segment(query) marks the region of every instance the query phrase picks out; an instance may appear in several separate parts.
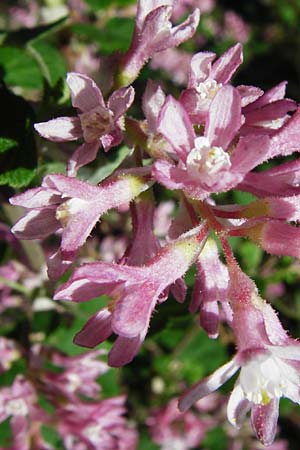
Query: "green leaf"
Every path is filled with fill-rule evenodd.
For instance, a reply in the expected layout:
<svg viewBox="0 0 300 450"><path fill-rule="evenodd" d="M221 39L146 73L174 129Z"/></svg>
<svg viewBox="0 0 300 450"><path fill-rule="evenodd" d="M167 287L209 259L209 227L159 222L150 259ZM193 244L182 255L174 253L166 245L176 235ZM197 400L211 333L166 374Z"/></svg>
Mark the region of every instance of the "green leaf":
<svg viewBox="0 0 300 450"><path fill-rule="evenodd" d="M40 70L34 59L27 53L23 50L13 47L2 47L0 50L0 66L4 71L4 79L5 83L11 86L16 86L29 89L42 89L43 83Z"/></svg>
<svg viewBox="0 0 300 450"><path fill-rule="evenodd" d="M87 24L74 24L72 27L72 31L76 34L90 41L97 43L102 52L109 54L115 51L125 52L129 47L133 33L134 23L133 19L116 17L109 20L103 29L99 29L98 27Z"/></svg>
<svg viewBox="0 0 300 450"><path fill-rule="evenodd" d="M28 186L32 181L34 178L36 174L36 170L34 169L30 169L22 167L18 167L18 168L4 172L4 173L0 174L0 185L8 185L13 188L18 189Z"/></svg>
<svg viewBox="0 0 300 450"><path fill-rule="evenodd" d="M220 427L216 427L208 432L201 446L202 448L206 448L210 450L224 450L228 448L227 441L227 436L224 430Z"/></svg>
<svg viewBox="0 0 300 450"><path fill-rule="evenodd" d="M66 68L64 60L61 54L50 44L42 40L34 40L29 43L27 47L28 51L34 58L38 64L43 75L46 80L51 87L55 87L59 80L65 78L66 74Z"/></svg>
<svg viewBox="0 0 300 450"><path fill-rule="evenodd" d="M1 137L0 138L0 153L3 153L11 149L17 145L19 144L14 140L9 138Z"/></svg>
<svg viewBox="0 0 300 450"><path fill-rule="evenodd" d="M125 7L131 4L135 3L135 0L85 0L85 3L88 4L93 11L97 11L101 10L106 9L111 6L114 6Z"/></svg>
<svg viewBox="0 0 300 450"><path fill-rule="evenodd" d="M114 170L120 166L120 165L128 155L130 150L127 146L123 146L118 149L113 149L109 154L105 155L103 153L99 153L97 160L97 162L99 161L101 165L97 170L93 171L92 175L88 177L88 181L93 184L97 184L107 177L112 174ZM84 172L82 169L82 173L84 176Z"/></svg>

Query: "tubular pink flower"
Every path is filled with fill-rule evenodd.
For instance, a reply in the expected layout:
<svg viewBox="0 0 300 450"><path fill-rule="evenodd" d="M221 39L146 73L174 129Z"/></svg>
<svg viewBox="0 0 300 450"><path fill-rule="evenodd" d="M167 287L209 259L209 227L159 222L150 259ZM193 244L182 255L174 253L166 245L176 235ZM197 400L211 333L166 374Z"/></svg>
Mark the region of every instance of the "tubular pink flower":
<svg viewBox="0 0 300 450"><path fill-rule="evenodd" d="M179 407L182 412L190 407L197 400L215 390L224 383L241 367L240 374L229 400L227 411L229 421L236 427L240 427L247 412L251 409L251 420L253 428L261 442L265 445L271 445L275 436L278 413L279 398L283 396L288 398L295 402L300 402L300 378L299 374L300 362L300 344L287 336L271 306L261 299L253 282L235 265L231 265L229 269L230 275L230 283L228 295L234 312L232 325L237 339L237 353L235 357L208 377L191 387L180 399Z"/></svg>
<svg viewBox="0 0 300 450"><path fill-rule="evenodd" d="M184 22L177 26L173 27L170 21L173 8L173 1L169 0L139 0L134 33L131 45L121 62L118 78L119 85L126 86L130 84L135 80L144 64L156 53L177 46L188 39L193 36L199 23L200 13L197 8Z"/></svg>
<svg viewBox="0 0 300 450"><path fill-rule="evenodd" d="M106 152L112 147L120 144L123 138L121 118L133 102L134 96L134 89L131 87L118 89L111 94L106 106L101 91L93 80L85 75L77 73L69 73L67 77L67 82L71 92L72 104L78 111L78 117L63 117L40 123L35 124L35 128L41 136L47 139L60 142L76 140L83 137L84 142L74 153L68 163L68 176L75 176L79 168L94 160L101 144Z"/></svg>
<svg viewBox="0 0 300 450"><path fill-rule="evenodd" d="M125 172L106 180L100 187L63 175L48 175L44 179L41 187L31 189L10 199L11 204L24 207L30 210L14 226L12 230L19 239L42 239L57 231L62 229L62 236L60 248L60 252L54 256L56 264L60 266L62 270L54 271L60 276L76 257L76 253L84 243L102 214L110 209L129 202L141 192L150 186L143 176L147 172L143 169L138 169L133 173Z"/></svg>
<svg viewBox="0 0 300 450"><path fill-rule="evenodd" d="M177 240L160 249L157 254L142 267L100 263L93 263L84 265L75 270L69 281L56 292L55 299L68 299L77 302L85 301L97 296L105 294L110 296L113 300L107 306L91 318L75 338L75 342L81 345L92 347L105 340L113 332L119 335L109 356L109 365L119 366L127 363L135 356L146 335L151 316L157 303L165 297L164 291L184 274L197 257L203 245L203 240L206 236L205 227L200 227L182 236Z"/></svg>

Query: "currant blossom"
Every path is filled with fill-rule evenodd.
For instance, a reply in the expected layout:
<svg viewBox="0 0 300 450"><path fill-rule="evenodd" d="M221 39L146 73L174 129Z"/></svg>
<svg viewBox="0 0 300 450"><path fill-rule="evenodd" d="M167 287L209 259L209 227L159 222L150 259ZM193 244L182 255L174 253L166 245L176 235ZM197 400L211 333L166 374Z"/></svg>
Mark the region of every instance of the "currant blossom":
<svg viewBox="0 0 300 450"><path fill-rule="evenodd" d="M134 32L130 48L121 60L118 78L118 83L122 86L131 84L137 77L144 64L156 53L177 46L191 37L195 32L199 22L200 14L199 10L195 9L184 22L177 26L173 27L170 21L174 4L173 0L139 0L135 24Z"/></svg>
<svg viewBox="0 0 300 450"><path fill-rule="evenodd" d="M69 281L59 288L54 298L58 300L66 299L81 302L105 294L111 297L111 302L92 317L75 337L75 343L88 347L93 347L104 341L114 332L119 336L109 354L109 366L121 366L131 361L138 351L146 335L151 316L157 303L166 299L166 289L182 277L197 257L208 233L204 225L182 236L177 240L167 245L158 251L143 267L137 266L110 264L100 262L83 265L75 270Z"/></svg>
<svg viewBox="0 0 300 450"><path fill-rule="evenodd" d="M151 437L156 444L160 445L161 450L168 450L172 449L177 450L187 450L199 447L204 438L207 431L214 425L213 421L194 413L190 411L183 413L178 412L176 399L172 399L165 407L153 411L147 421Z"/></svg>
<svg viewBox="0 0 300 450"><path fill-rule="evenodd" d="M221 87L227 85L243 60L242 48L241 44L236 44L228 50L214 62L216 55L211 52L200 52L194 55L191 61L189 78L186 90L183 91L180 97L180 101L188 113L193 123L205 123L210 105L212 101ZM249 86L240 86L238 89L240 93L242 106L257 99L263 93L260 89Z"/></svg>
<svg viewBox="0 0 300 450"><path fill-rule="evenodd" d="M31 189L10 199L11 204L25 207L30 210L15 225L12 230L19 239L42 239L60 230L62 235L60 250L50 257L48 264L48 273L51 278L58 278L67 269L74 260L79 249L84 243L102 214L112 208L128 203L141 192L149 187L147 180L147 170L139 169L132 173L123 172L108 179L99 186L95 186L77 179L58 174L49 175L44 178L41 187Z"/></svg>
<svg viewBox="0 0 300 450"><path fill-rule="evenodd" d="M279 399L284 396L299 404L300 398L300 344L288 336L271 306L259 297L255 284L234 264L229 268L230 276L229 297L233 313L233 320L232 325L237 341L237 353L234 358L205 379L197 383L182 395L179 404L180 410L184 411L196 401L217 389L240 369L240 373L230 397L227 409L228 420L236 427L240 427L247 412L251 409L251 418L252 426L260 441L265 445L270 445L274 440L278 416Z"/></svg>
<svg viewBox="0 0 300 450"><path fill-rule="evenodd" d="M62 117L45 122L35 124L35 128L41 136L47 139L59 142L76 140L80 138L84 138L84 143L75 151L68 163L68 176L75 176L79 168L94 160L101 144L106 152L112 147L120 144L123 138L122 127L122 117L132 103L134 98L134 89L131 87L125 88L121 88L113 92L105 105L101 91L93 80L87 76L79 73L69 73L67 77L67 82L71 92L73 107L78 108L78 116L70 117Z"/></svg>
<svg viewBox="0 0 300 450"><path fill-rule="evenodd" d="M56 428L62 437L67 450L97 450L101 448L109 450L135 450L138 442L138 437L134 428L130 428L126 422L124 415L127 412L124 405L125 401L125 396L119 396L106 399L97 402L91 403L81 401L77 403L69 404L58 409L55 414L56 424Z"/></svg>

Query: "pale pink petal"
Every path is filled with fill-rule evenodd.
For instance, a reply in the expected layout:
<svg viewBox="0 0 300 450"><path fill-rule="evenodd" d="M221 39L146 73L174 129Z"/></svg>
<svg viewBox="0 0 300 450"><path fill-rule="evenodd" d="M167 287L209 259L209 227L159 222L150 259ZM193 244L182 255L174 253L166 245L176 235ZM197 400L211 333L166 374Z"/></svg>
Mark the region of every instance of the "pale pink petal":
<svg viewBox="0 0 300 450"><path fill-rule="evenodd" d="M60 203L60 196L58 192L54 190L46 189L42 187L37 188L29 189L23 193L14 196L9 199L11 204L17 206L21 206L25 208L38 208L53 204Z"/></svg>
<svg viewBox="0 0 300 450"><path fill-rule="evenodd" d="M68 162L67 173L69 177L75 177L79 168L82 167L91 162L95 159L100 145L98 141L90 143L85 143L80 146L76 150L73 154Z"/></svg>
<svg viewBox="0 0 300 450"><path fill-rule="evenodd" d="M154 163L152 173L154 177L157 181L170 189L183 189L184 185L183 183L184 175L187 173L181 169L179 169L171 163L167 161L160 160Z"/></svg>
<svg viewBox="0 0 300 450"><path fill-rule="evenodd" d="M106 308L101 310L91 317L81 330L75 335L74 339L74 343L81 346L85 347L92 348L96 346L107 339L112 333L111 322L111 314Z"/></svg>
<svg viewBox="0 0 300 450"><path fill-rule="evenodd" d="M205 123L205 122L211 102L210 98L201 99L198 93L195 89L186 89L181 95L179 100L182 105L187 112L190 118L194 124L201 124Z"/></svg>
<svg viewBox="0 0 300 450"><path fill-rule="evenodd" d="M122 142L123 138L123 134L120 128L116 125L116 127L111 132L100 137L100 140L104 150L106 153L111 148L118 145Z"/></svg>
<svg viewBox="0 0 300 450"><path fill-rule="evenodd" d="M31 210L20 219L16 223L12 228L12 232L20 239L43 239L58 230L61 226L55 217L56 207L47 207L40 209L35 209Z"/></svg>
<svg viewBox="0 0 300 450"><path fill-rule="evenodd" d="M279 410L279 399L275 398L270 400L268 404L264 405L256 404L252 406L251 417L252 426L258 438L262 443L262 444L267 446L272 444L274 440L276 432Z"/></svg>
<svg viewBox="0 0 300 450"><path fill-rule="evenodd" d="M190 74L187 88L197 88L198 84L204 81L208 78L210 78L210 74L212 62L215 58L217 54L210 52L199 52L192 57L191 63Z"/></svg>
<svg viewBox="0 0 300 450"><path fill-rule="evenodd" d="M292 154L294 152L299 152L300 150L299 132L300 126L300 108L299 108L290 119L280 128L278 132L274 133L273 137L271 139L271 145L268 157L272 158L278 155L285 156Z"/></svg>
<svg viewBox="0 0 300 450"><path fill-rule="evenodd" d="M276 101L284 98L286 89L287 82L283 81L274 87L270 89L267 91L254 102L248 105L243 111L247 113L251 111L262 107L263 106Z"/></svg>
<svg viewBox="0 0 300 450"><path fill-rule="evenodd" d="M210 78L214 79L219 83L225 84L229 82L232 76L236 71L243 61L242 45L238 43L229 49L221 56L218 59L213 65L211 71Z"/></svg>
<svg viewBox="0 0 300 450"><path fill-rule="evenodd" d="M83 113L89 111L98 106L101 106L105 108L105 105L102 94L99 88L93 80L87 76L79 73L72 72L67 74L67 83L71 91L72 101L73 106L80 109Z"/></svg>
<svg viewBox="0 0 300 450"><path fill-rule="evenodd" d="M205 129L205 135L213 146L219 146L226 150L227 148L235 136L241 125L241 99L238 90L228 85L223 87L218 91L211 104L208 115L207 122Z"/></svg>
<svg viewBox="0 0 300 450"><path fill-rule="evenodd" d="M84 200L90 200L94 198L98 195L100 195L101 191L98 187L77 179L60 174L50 174L45 177L42 184L43 187L49 187L50 189L54 189L61 193L65 198L76 198Z"/></svg>
<svg viewBox="0 0 300 450"><path fill-rule="evenodd" d="M86 206L83 206L81 211L75 212L77 214L71 215L66 226L64 227L62 237L61 244L61 248L62 252L68 254L76 251L83 245L93 229L100 217L104 211L99 205L99 200L92 202L88 202Z"/></svg>
<svg viewBox="0 0 300 450"><path fill-rule="evenodd" d="M134 99L135 93L134 88L130 86L131 87L127 87L121 88L113 92L108 101L108 107L114 114L114 119L115 121L119 119L128 109L131 105Z"/></svg>
<svg viewBox="0 0 300 450"><path fill-rule="evenodd" d="M281 346L279 346L273 345L269 347L269 349L272 353L276 357L289 360L300 361L300 343L296 341L293 344L285 342L285 345Z"/></svg>
<svg viewBox="0 0 300 450"><path fill-rule="evenodd" d="M254 168L262 163L268 159L268 155L270 148L270 140L268 136L256 136L250 135L248 136L241 137L236 148L231 156L231 170L242 174L246 174Z"/></svg>
<svg viewBox="0 0 300 450"><path fill-rule="evenodd" d="M145 92L144 92L142 101L142 105L145 116L147 120L148 126L149 131L153 133L157 131L157 124L159 113L165 101L165 95L162 89L158 83L151 80L148 80Z"/></svg>
<svg viewBox="0 0 300 450"><path fill-rule="evenodd" d="M165 44L163 44L163 48L161 50L171 47L175 47L192 37L196 31L200 18L200 13L199 9L195 9L188 17L184 22L177 26L172 28L171 32L171 36L167 39ZM160 51L159 49L155 51Z"/></svg>
<svg viewBox="0 0 300 450"><path fill-rule="evenodd" d="M285 117L288 112L295 111L297 108L297 104L292 100L286 99L282 99L284 100L279 100L266 105L258 109L251 111L246 114L246 124L249 125L253 124L259 126L259 122L269 121L270 120L274 120Z"/></svg>
<svg viewBox="0 0 300 450"><path fill-rule="evenodd" d="M257 100L257 99L263 95L263 91L259 88L254 86L246 85L240 85L236 87L239 92L241 97L241 103L242 107L244 107L252 103Z"/></svg>
<svg viewBox="0 0 300 450"><path fill-rule="evenodd" d="M179 410L182 412L186 411L194 403L202 398L218 389L222 385L230 378L231 378L234 374L240 367L234 358L231 361L222 366L218 369L211 375L197 383L186 391L180 398L179 403Z"/></svg>
<svg viewBox="0 0 300 450"><path fill-rule="evenodd" d="M138 352L142 343L144 339L139 335L133 338L128 338L121 336L118 337L111 350L108 356L108 364L112 367L120 367L131 362Z"/></svg>
<svg viewBox="0 0 300 450"><path fill-rule="evenodd" d="M181 159L185 161L187 155L192 148L194 148L194 140L196 136L191 122L186 111L180 103L171 96L168 96L164 105L163 106L159 115L158 126L158 130L170 143L174 148Z"/></svg>
<svg viewBox="0 0 300 450"><path fill-rule="evenodd" d="M52 141L60 142L77 140L78 138L82 137L82 130L79 118L75 117L59 117L61 118L54 119L47 122L43 122L35 124L34 127L39 134L43 137Z"/></svg>
<svg viewBox="0 0 300 450"><path fill-rule="evenodd" d="M239 383L237 383L232 392L229 398L227 409L227 417L230 423L235 427L240 428L245 417L248 411L250 410L251 404L245 397L245 395Z"/></svg>
<svg viewBox="0 0 300 450"><path fill-rule="evenodd" d="M148 14L152 11L162 6L173 6L173 0L139 0L137 8L136 22L136 26L139 31L141 31L143 26L143 24Z"/></svg>

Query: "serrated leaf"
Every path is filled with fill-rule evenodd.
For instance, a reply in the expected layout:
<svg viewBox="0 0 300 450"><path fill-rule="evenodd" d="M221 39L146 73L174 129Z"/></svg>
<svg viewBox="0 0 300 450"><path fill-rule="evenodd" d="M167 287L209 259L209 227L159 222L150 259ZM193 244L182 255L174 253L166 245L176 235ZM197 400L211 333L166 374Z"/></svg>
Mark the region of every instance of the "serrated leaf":
<svg viewBox="0 0 300 450"><path fill-rule="evenodd" d="M55 87L59 80L65 78L66 74L66 68L64 60L61 54L50 44L42 40L34 40L29 43L27 47L28 50L38 64L43 75L46 80L51 87Z"/></svg>
<svg viewBox="0 0 300 450"><path fill-rule="evenodd" d="M31 89L42 89L43 84L41 72L35 60L27 53L23 50L13 47L2 47L0 50L0 65L4 71L4 79L5 83L11 86L16 86Z"/></svg>
<svg viewBox="0 0 300 450"><path fill-rule="evenodd" d="M17 145L19 144L15 141L15 140L3 137L0 137L0 153L3 153L11 149Z"/></svg>
<svg viewBox="0 0 300 450"><path fill-rule="evenodd" d="M8 171L1 174L0 175L0 185L8 185L16 189L27 187L31 182L34 178L36 174L36 170L34 169L30 169L22 167L18 167L18 168L11 170Z"/></svg>

